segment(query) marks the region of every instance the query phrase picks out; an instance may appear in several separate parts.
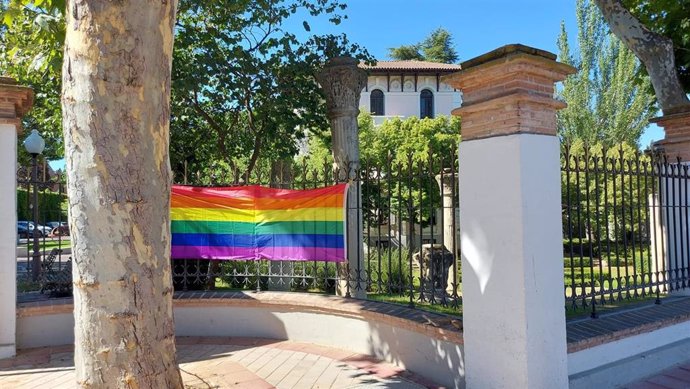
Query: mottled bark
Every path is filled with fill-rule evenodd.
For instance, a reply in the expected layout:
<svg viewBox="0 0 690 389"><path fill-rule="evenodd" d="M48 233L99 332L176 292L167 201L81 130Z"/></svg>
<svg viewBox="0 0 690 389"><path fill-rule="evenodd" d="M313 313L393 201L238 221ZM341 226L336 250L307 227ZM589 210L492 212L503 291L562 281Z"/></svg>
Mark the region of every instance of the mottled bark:
<svg viewBox="0 0 690 389"><path fill-rule="evenodd" d="M690 103L680 83L676 69L672 40L652 31L643 24L624 7L620 0L594 0L613 32L641 61L645 66L650 77L659 105L665 114L672 112L674 108Z"/></svg>
<svg viewBox="0 0 690 389"><path fill-rule="evenodd" d="M75 342L75 363L78 386L85 388L182 388L182 380L176 362L172 305L169 216L170 176L169 156L170 76L176 1L146 2L111 2L92 0L70 0L67 6L67 26L63 72L63 121L68 180L68 193L74 264Z"/></svg>

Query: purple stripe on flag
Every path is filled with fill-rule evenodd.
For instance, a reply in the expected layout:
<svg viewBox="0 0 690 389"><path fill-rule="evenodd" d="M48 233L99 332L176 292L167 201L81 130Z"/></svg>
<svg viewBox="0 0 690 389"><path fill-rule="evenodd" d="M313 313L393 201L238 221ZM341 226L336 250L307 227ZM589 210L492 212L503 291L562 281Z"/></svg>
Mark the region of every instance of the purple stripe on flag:
<svg viewBox="0 0 690 389"><path fill-rule="evenodd" d="M258 259L279 260L295 260L300 261L309 260L313 260L335 262L341 262L345 260L345 250L341 248L305 247L273 247L259 248L257 253L257 248L239 247L209 246L177 246L172 246L172 259L196 258L226 260L254 260Z"/></svg>

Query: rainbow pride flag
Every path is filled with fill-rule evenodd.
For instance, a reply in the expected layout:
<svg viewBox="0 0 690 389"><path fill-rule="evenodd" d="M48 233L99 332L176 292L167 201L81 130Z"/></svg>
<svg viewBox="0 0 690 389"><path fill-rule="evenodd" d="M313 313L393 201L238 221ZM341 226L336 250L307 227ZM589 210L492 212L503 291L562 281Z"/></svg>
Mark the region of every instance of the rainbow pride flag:
<svg viewBox="0 0 690 389"><path fill-rule="evenodd" d="M313 260L339 262L345 260L345 200L347 183L323 188L308 190L288 190L254 186L206 188L173 185L171 202L172 259L256 260L260 259L277 260Z"/></svg>

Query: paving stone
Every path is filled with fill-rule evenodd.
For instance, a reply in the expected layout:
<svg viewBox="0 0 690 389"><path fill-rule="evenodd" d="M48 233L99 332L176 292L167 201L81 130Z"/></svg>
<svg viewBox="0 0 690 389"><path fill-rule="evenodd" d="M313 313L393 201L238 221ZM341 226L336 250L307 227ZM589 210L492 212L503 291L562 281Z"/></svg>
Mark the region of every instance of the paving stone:
<svg viewBox="0 0 690 389"><path fill-rule="evenodd" d="M187 388L194 389L224 388L241 389L308 389L374 388L409 389L436 388L440 386L401 369L368 356L316 345L294 342L247 338L226 338L190 337L181 339L178 343L178 355L182 376ZM73 353L69 347L55 347L20 351L17 357L7 360L0 367L0 388L27 389L72 389L75 385L75 374L73 364Z"/></svg>

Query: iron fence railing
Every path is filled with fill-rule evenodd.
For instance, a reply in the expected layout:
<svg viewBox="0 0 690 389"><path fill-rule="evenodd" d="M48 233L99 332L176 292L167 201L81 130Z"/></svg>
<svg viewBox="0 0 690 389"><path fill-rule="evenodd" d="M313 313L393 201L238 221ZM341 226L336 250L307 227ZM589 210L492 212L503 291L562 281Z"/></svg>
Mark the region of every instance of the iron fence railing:
<svg viewBox="0 0 690 389"><path fill-rule="evenodd" d="M71 281L66 280L68 273L71 277L71 250L70 233L67 221L67 201L64 178L60 173L50 171L46 163L41 166L20 168L17 172L17 243L16 255L18 292L38 291L62 295L69 294ZM56 273L66 279L58 283L55 278ZM32 171L35 167L37 173L32 177ZM34 206L38 210L34 216Z"/></svg>
<svg viewBox="0 0 690 389"><path fill-rule="evenodd" d="M354 185L358 200L356 207L361 210L357 219L346 221L357 225L362 234L363 255L345 270L332 263L317 261L308 262L292 261L213 261L193 259L172 260L174 287L179 290L217 288L233 288L263 290L284 290L335 293L339 281L344 285L342 293L352 295L365 288L369 298L406 304L412 306L429 304L446 306L451 310L458 309L461 302L460 291L460 273L457 201L456 159L445 159L441 156L430 154L421 158L410 155L402 159L387 158L381 161L363 162L358 168L334 169L331 161L315 161L304 158L285 166L285 162L260 165L249 175L240 173L236 170L204 177L200 174L178 177L177 181L188 185L227 186L255 184L280 188L305 189L345 182Z"/></svg>
<svg viewBox="0 0 690 389"><path fill-rule="evenodd" d="M566 146L562 158L562 175L565 294L568 308L591 309L591 316L596 316L598 306L635 298L653 298L658 302L662 294L688 287L688 254L690 250L690 231L688 227L690 178L687 165L652 154L642 154L621 148L613 150L589 149L574 150Z"/></svg>
<svg viewBox="0 0 690 389"><path fill-rule="evenodd" d="M212 261L192 258L171 260L175 290L222 289L276 290L353 295L365 289L368 298L405 304L410 306L433 305L451 313L460 311L462 298L458 199L457 158L445 158L448 152L400 156L362 162L357 168L334 169L331 160L317 161L307 158L258 164L251 174L240 173L239 169L221 170L205 174L193 173L176 178L180 184L200 186L230 186L256 184L278 188L305 189L350 182L356 190L358 218L346 221L360 229L363 249L349 266L319 261ZM665 294L690 287L690 166L661 157L621 148L610 150L564 147L561 159L562 177L563 259L566 308L576 310L589 310L594 317L602 306L632 299L647 298L657 301ZM45 268L58 273L70 265L70 243L67 229L62 233L41 233L37 255L34 250L33 235L19 235L17 262L19 291L39 290L46 285L46 277L36 280L31 265L36 256ZM18 172L18 212L20 221L30 221L33 190L39 189L39 225L52 221L61 224L66 220L66 204L62 177L35 181Z"/></svg>

